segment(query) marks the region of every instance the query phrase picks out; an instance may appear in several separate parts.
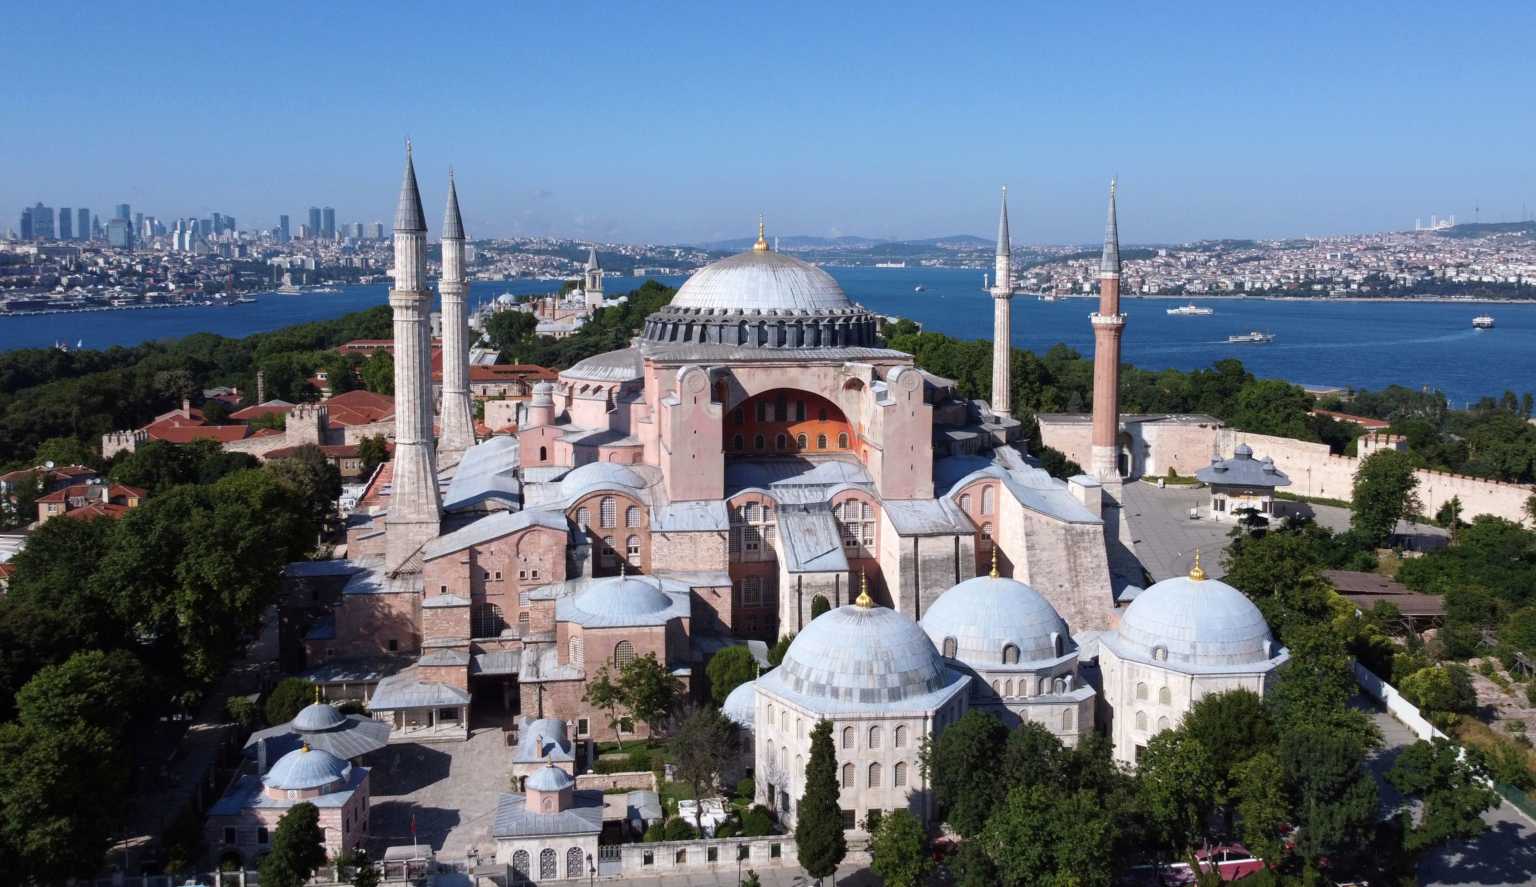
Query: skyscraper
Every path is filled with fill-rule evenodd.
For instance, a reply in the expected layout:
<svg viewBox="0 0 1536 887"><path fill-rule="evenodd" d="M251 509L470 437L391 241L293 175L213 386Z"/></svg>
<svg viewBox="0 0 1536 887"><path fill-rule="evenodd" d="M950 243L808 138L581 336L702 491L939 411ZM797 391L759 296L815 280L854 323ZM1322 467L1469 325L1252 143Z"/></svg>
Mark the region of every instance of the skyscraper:
<svg viewBox="0 0 1536 887"><path fill-rule="evenodd" d="M1013 293L1011 274L1011 246L1005 186L1002 195L995 259L995 279L991 292L994 302L994 340L991 406L994 414L1004 417L1010 416L1011 406L1010 369L1011 361L1011 300Z"/></svg>
<svg viewBox="0 0 1536 887"><path fill-rule="evenodd" d="M1120 264L1116 210L1116 182L1111 180L1105 234L1099 274L1100 294L1099 310L1090 317L1095 340L1091 465L1088 471L1102 482L1119 483L1118 375L1122 337L1126 318L1119 311Z"/></svg>
<svg viewBox="0 0 1536 887"><path fill-rule="evenodd" d="M73 240L73 212L71 208L65 207L59 210L58 223L58 236L60 240Z"/></svg>
<svg viewBox="0 0 1536 887"><path fill-rule="evenodd" d="M308 232L307 237L318 237L322 229L321 218L321 210L317 207L310 207L308 210Z"/></svg>
<svg viewBox="0 0 1536 887"><path fill-rule="evenodd" d="M131 231L135 233L140 232L144 230L144 214L141 212L132 214L132 226ZM128 218L125 216L125 220Z"/></svg>
<svg viewBox="0 0 1536 887"><path fill-rule="evenodd" d="M107 241L110 246L118 248L131 248L133 244L133 233L130 222L122 218L113 218L107 225Z"/></svg>
<svg viewBox="0 0 1536 887"><path fill-rule="evenodd" d="M322 214L322 224L321 228L322 236L326 239L335 240L336 232L335 210L331 207L324 207Z"/></svg>
<svg viewBox="0 0 1536 887"><path fill-rule="evenodd" d="M39 202L32 209L32 235L34 239L41 239L50 240L55 238L54 209L46 206Z"/></svg>
<svg viewBox="0 0 1536 887"><path fill-rule="evenodd" d="M278 242L283 243L289 242L291 238L290 223L289 215L280 215L278 229Z"/></svg>
<svg viewBox="0 0 1536 887"><path fill-rule="evenodd" d="M374 240L384 240L384 225L380 222L372 223L370 236Z"/></svg>
<svg viewBox="0 0 1536 887"><path fill-rule="evenodd" d="M125 203L116 205L116 212L115 217L124 221L130 221L132 217L130 204Z"/></svg>
<svg viewBox="0 0 1536 887"><path fill-rule="evenodd" d="M76 238L82 241L91 240L91 214L88 209L82 208L77 210L76 231Z"/></svg>
<svg viewBox="0 0 1536 887"><path fill-rule="evenodd" d="M20 238L24 241L31 241L34 237L33 216L32 209L30 207L22 209L20 220Z"/></svg>

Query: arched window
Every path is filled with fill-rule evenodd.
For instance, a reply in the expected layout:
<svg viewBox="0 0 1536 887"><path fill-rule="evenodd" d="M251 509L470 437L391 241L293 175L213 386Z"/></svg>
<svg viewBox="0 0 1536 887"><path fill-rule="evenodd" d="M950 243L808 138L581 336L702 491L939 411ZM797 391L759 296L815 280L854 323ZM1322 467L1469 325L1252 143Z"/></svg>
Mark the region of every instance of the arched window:
<svg viewBox="0 0 1536 887"><path fill-rule="evenodd" d="M1135 689L1135 698L1138 700L1148 700L1148 686L1143 682L1138 682Z"/></svg>
<svg viewBox="0 0 1536 887"><path fill-rule="evenodd" d="M1064 652L1064 641L1062 637L1059 633L1052 633L1051 638L1054 657L1061 657Z"/></svg>
<svg viewBox="0 0 1536 887"><path fill-rule="evenodd" d="M640 540L638 536L632 535L628 537L626 545L626 556L630 565L639 566L641 559L641 551Z"/></svg>
<svg viewBox="0 0 1536 887"><path fill-rule="evenodd" d="M600 506L600 525L603 529L616 527L616 502L614 497L606 496L601 499Z"/></svg>
<svg viewBox="0 0 1536 887"><path fill-rule="evenodd" d="M795 421L804 421L806 414L805 403L802 399L795 402Z"/></svg>
<svg viewBox="0 0 1536 887"><path fill-rule="evenodd" d="M1152 650L1152 658L1156 661L1167 661L1168 652L1166 647L1162 645L1157 645Z"/></svg>
<svg viewBox="0 0 1536 887"><path fill-rule="evenodd" d="M971 509L972 501L969 494L962 494L959 499L959 505L962 511L969 513Z"/></svg>
<svg viewBox="0 0 1536 887"><path fill-rule="evenodd" d="M775 744L771 739L766 742L767 760L767 764L771 767L775 759Z"/></svg>
<svg viewBox="0 0 1536 887"><path fill-rule="evenodd" d="M1061 722L1061 726L1063 730L1072 730L1074 727L1074 720L1073 709L1067 708L1062 711Z"/></svg>
<svg viewBox="0 0 1536 887"><path fill-rule="evenodd" d="M867 775L867 787L874 788L880 787L882 775L880 763L869 763Z"/></svg>
<svg viewBox="0 0 1536 887"><path fill-rule="evenodd" d="M907 768L905 762L897 762L893 768L893 786L902 787L906 785L906 772Z"/></svg>
<svg viewBox="0 0 1536 887"><path fill-rule="evenodd" d="M742 434L738 433L733 436L733 449L739 451L744 449L744 439Z"/></svg>
<svg viewBox="0 0 1536 887"><path fill-rule="evenodd" d="M1019 660L1020 649L1015 645L1010 643L1003 648L1002 657L1003 664L1017 664Z"/></svg>
<svg viewBox="0 0 1536 887"><path fill-rule="evenodd" d="M786 709L780 712L780 730L787 735L789 730L789 713Z"/></svg>
<svg viewBox="0 0 1536 887"><path fill-rule="evenodd" d="M568 642L568 655L570 664L580 665L584 663L584 640L582 636L578 635L573 635Z"/></svg>
<svg viewBox="0 0 1536 887"><path fill-rule="evenodd" d="M760 518L760 505L755 501L750 501L746 503L745 512L745 517L748 522L757 522Z"/></svg>
<svg viewBox="0 0 1536 887"><path fill-rule="evenodd" d="M900 748L905 747L907 736L907 728L903 725L896 727L894 738L894 743L895 747Z"/></svg>
<svg viewBox="0 0 1536 887"><path fill-rule="evenodd" d="M1163 716L1158 718L1157 726L1159 731L1163 731L1170 728L1170 722L1169 717Z"/></svg>
<svg viewBox="0 0 1536 887"><path fill-rule="evenodd" d="M802 433L797 435L797 447L802 450L807 448L808 444L808 439L806 434Z"/></svg>
<svg viewBox="0 0 1536 887"><path fill-rule="evenodd" d="M641 526L641 517L640 510L634 506L629 506L626 512L626 527L631 528L637 528Z"/></svg>
<svg viewBox="0 0 1536 887"><path fill-rule="evenodd" d="M1135 717L1135 728L1140 731L1145 731L1147 728L1147 717L1145 712L1137 711Z"/></svg>
<svg viewBox="0 0 1536 887"><path fill-rule="evenodd" d="M844 728L842 735L842 748L847 749L853 749L855 746L855 731L852 725Z"/></svg>
<svg viewBox="0 0 1536 887"><path fill-rule="evenodd" d="M1014 693L1014 685L1013 680L1009 679L1004 681L1004 693L1005 697L1013 697ZM1022 680L1021 682L1021 688L1022 686Z"/></svg>
<svg viewBox="0 0 1536 887"><path fill-rule="evenodd" d="M524 850L518 850L513 855L512 862L512 866L514 874L519 880L526 880L529 874L530 854Z"/></svg>
<svg viewBox="0 0 1536 887"><path fill-rule="evenodd" d="M590 523L590 514L589 509L583 507L577 510L576 521L578 527L582 530L586 530Z"/></svg>
<svg viewBox="0 0 1536 887"><path fill-rule="evenodd" d="M825 434L819 434L817 438L817 450L823 450L827 449L828 439Z"/></svg>
<svg viewBox="0 0 1536 887"><path fill-rule="evenodd" d="M849 438L847 432L843 432L838 434L838 441L837 445L839 449L848 449L849 445Z"/></svg>
<svg viewBox="0 0 1536 887"><path fill-rule="evenodd" d="M615 550L615 541L613 536L605 536L602 541L601 552L601 559L605 566L613 567L617 562L617 554Z"/></svg>
<svg viewBox="0 0 1536 887"><path fill-rule="evenodd" d="M547 453L547 447L540 446L538 453L538 458L540 462L547 461L548 458Z"/></svg>
<svg viewBox="0 0 1536 887"><path fill-rule="evenodd" d="M787 435L781 432L776 435L775 442L775 449L781 451L787 449Z"/></svg>
<svg viewBox="0 0 1536 887"><path fill-rule="evenodd" d="M1159 703L1165 705L1171 704L1171 692L1169 688L1165 686L1159 688L1158 699Z"/></svg>
<svg viewBox="0 0 1536 887"><path fill-rule="evenodd" d="M547 813L555 812L555 799L547 796L541 800L541 811Z"/></svg>
<svg viewBox="0 0 1536 887"><path fill-rule="evenodd" d="M635 660L635 651L632 643L627 640L621 640L615 646L613 656L613 661L615 668L621 669L626 665Z"/></svg>
<svg viewBox="0 0 1536 887"><path fill-rule="evenodd" d="M991 523L984 523L980 530L982 548L985 552L991 549L993 532Z"/></svg>
<svg viewBox="0 0 1536 887"><path fill-rule="evenodd" d="M880 727L877 725L869 728L868 745L869 749L880 749L882 741L882 732Z"/></svg>
<svg viewBox="0 0 1536 887"><path fill-rule="evenodd" d="M545 848L540 855L540 879L552 879L558 877L557 856L556 851L552 848Z"/></svg>
<svg viewBox="0 0 1536 887"><path fill-rule="evenodd" d="M494 604L482 604L474 606L472 614L472 636L478 638L499 637L504 626L503 616L500 607Z"/></svg>
<svg viewBox="0 0 1536 887"><path fill-rule="evenodd" d="M997 694L1001 695L1001 681L994 679L991 683L993 691Z"/></svg>
<svg viewBox="0 0 1536 887"><path fill-rule="evenodd" d="M781 771L788 771L788 747L786 745L780 747L780 767Z"/></svg>
<svg viewBox="0 0 1536 887"><path fill-rule="evenodd" d="M1067 689L1067 683L1065 677L1056 677L1052 684L1052 693L1059 695L1065 693Z"/></svg>
<svg viewBox="0 0 1536 887"><path fill-rule="evenodd" d="M841 787L846 788L854 788L854 766L850 763L843 764L841 779Z"/></svg>
<svg viewBox="0 0 1536 887"><path fill-rule="evenodd" d="M566 858L566 879L573 879L579 878L583 873L583 854L580 848L576 847L572 847L567 851Z"/></svg>
<svg viewBox="0 0 1536 887"><path fill-rule="evenodd" d="M957 654L957 640L953 637L947 637L943 639L942 652L944 657L951 658L955 658Z"/></svg>
<svg viewBox="0 0 1536 887"><path fill-rule="evenodd" d="M982 487L982 515L992 515L994 507L994 488L990 485Z"/></svg>
<svg viewBox="0 0 1536 887"><path fill-rule="evenodd" d="M766 436L760 433L754 436L754 449L760 451L764 450L766 447Z"/></svg>

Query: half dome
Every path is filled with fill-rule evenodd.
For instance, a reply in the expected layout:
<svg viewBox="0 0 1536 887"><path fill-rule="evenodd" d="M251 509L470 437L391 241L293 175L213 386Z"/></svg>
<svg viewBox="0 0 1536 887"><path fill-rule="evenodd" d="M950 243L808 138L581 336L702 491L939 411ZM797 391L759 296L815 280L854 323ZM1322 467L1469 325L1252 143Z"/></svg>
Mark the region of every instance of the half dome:
<svg viewBox="0 0 1536 887"><path fill-rule="evenodd" d="M1142 660L1199 666L1231 666L1266 662L1278 652L1272 635L1261 612L1244 594L1226 583L1212 579L1180 576L1160 581L1138 594L1123 614L1111 640L1117 652L1128 653Z"/></svg>
<svg viewBox="0 0 1536 887"><path fill-rule="evenodd" d="M921 626L935 645L943 650L947 638L955 640L955 658L974 667L1031 662L1058 658L1071 647L1068 626L1051 604L1028 585L1010 578L979 576L959 583L939 596L922 617ZM1008 647L1016 648L1016 656L1004 654Z"/></svg>

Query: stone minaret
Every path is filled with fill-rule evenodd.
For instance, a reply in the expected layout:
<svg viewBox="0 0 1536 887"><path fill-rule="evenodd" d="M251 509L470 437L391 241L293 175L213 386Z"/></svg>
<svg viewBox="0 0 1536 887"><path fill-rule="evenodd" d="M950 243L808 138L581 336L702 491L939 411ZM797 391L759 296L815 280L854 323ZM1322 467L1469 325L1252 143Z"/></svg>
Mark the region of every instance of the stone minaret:
<svg viewBox="0 0 1536 887"><path fill-rule="evenodd" d="M1009 417L1011 410L1010 364L1011 360L1011 299L1013 295L1011 272L1011 248L1005 186L1002 190L1002 195L995 263L995 280L990 291L994 301L994 340L991 408L998 417Z"/></svg>
<svg viewBox="0 0 1536 887"><path fill-rule="evenodd" d="M1120 266L1115 198L1116 184L1112 179L1110 187L1107 221L1099 276L1100 300L1098 311L1091 315L1095 346L1092 429L1091 474L1102 482L1116 482L1121 478L1117 462L1119 425L1118 420L1118 382L1121 342L1126 316L1119 311Z"/></svg>
<svg viewBox="0 0 1536 887"><path fill-rule="evenodd" d="M439 287L442 301L443 356L442 365L441 433L438 445L439 458L442 463L456 463L465 451L475 443L472 408L468 380L468 332L466 306L466 286L463 267L465 238L454 179L450 173L450 187L442 235L442 274Z"/></svg>
<svg viewBox="0 0 1536 887"><path fill-rule="evenodd" d="M404 178L399 198L394 231L395 277L389 298L394 320L395 404L396 431L391 501L386 519L386 571L398 571L422 545L439 533L441 504L436 474L432 432L429 314L433 297L426 284L425 221L408 143Z"/></svg>

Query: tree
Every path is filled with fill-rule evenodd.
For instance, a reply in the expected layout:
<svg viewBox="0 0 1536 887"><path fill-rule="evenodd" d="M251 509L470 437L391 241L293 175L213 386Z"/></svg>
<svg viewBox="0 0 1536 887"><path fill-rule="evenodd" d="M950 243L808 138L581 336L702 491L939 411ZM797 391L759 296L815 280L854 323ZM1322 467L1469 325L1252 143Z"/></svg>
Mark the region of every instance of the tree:
<svg viewBox="0 0 1536 887"><path fill-rule="evenodd" d="M351 887L378 887L381 880L380 873L369 858L366 849L359 848L350 883Z"/></svg>
<svg viewBox="0 0 1536 887"><path fill-rule="evenodd" d="M813 597L811 605L811 619L813 620L823 614L830 611L831 606L828 600L822 595L817 595Z"/></svg>
<svg viewBox="0 0 1536 887"><path fill-rule="evenodd" d="M38 520L37 501L43 494L43 487L40 479L36 473L27 473L12 483L10 493L0 498L0 528L7 529L23 528Z"/></svg>
<svg viewBox="0 0 1536 887"><path fill-rule="evenodd" d="M783 658L794 639L795 633L790 633L779 638L769 650L768 655L769 662L771 666L776 667L781 663Z"/></svg>
<svg viewBox="0 0 1536 887"><path fill-rule="evenodd" d="M1436 737L1432 742L1418 741L1403 750L1387 774L1388 780L1405 795L1417 798L1422 802L1421 816L1405 837L1405 847L1411 851L1421 851L1454 838L1469 839L1478 836L1486 827L1481 814L1500 804L1500 798L1486 783L1486 774L1468 759L1463 759L1460 749L1447 739Z"/></svg>
<svg viewBox="0 0 1536 887"><path fill-rule="evenodd" d="M302 887L326 860L324 836L319 824L318 810L313 803L301 802L293 806L282 816L272 837L271 849L260 865L260 883L265 887Z"/></svg>
<svg viewBox="0 0 1536 887"><path fill-rule="evenodd" d="M710 683L711 695L717 705L722 704L732 691L742 684L754 680L757 674L757 663L745 645L733 645L720 650L711 657L706 667L706 673Z"/></svg>
<svg viewBox="0 0 1536 887"><path fill-rule="evenodd" d="M1472 714L1477 708L1477 697L1469 673L1463 666L1453 664L1444 666L1432 666L1421 669L1402 679L1398 687L1405 698L1424 711L1428 718L1441 722L1454 721L1454 717L1447 719L1447 715Z"/></svg>
<svg viewBox="0 0 1536 887"><path fill-rule="evenodd" d="M1116 863L1112 849L1115 843L1115 828L1112 816L1089 790L1062 793L1042 783L1027 787L1014 787L1003 805L988 819L980 837L1002 883L1010 885L1059 885L1063 887L1109 886L1114 880Z"/></svg>
<svg viewBox="0 0 1536 887"><path fill-rule="evenodd" d="M144 707L144 698L151 685L141 663L132 654L124 651L81 650L61 664L44 667L17 694L18 717L23 721L40 725L88 725L102 730L111 735L122 735L135 715Z"/></svg>
<svg viewBox="0 0 1536 887"><path fill-rule="evenodd" d="M961 835L968 838L979 835L988 815L1001 803L1009 787L997 776L996 767L1008 742L1008 729L992 715L973 708L933 740L925 739L920 754L920 762L945 822Z"/></svg>
<svg viewBox="0 0 1536 887"><path fill-rule="evenodd" d="M341 479L339 470L316 445L307 444L298 448L290 455L267 462L264 469L289 491L317 529L323 526L327 518L335 513L336 501L341 493Z"/></svg>
<svg viewBox="0 0 1536 887"><path fill-rule="evenodd" d="M392 354L382 349L375 351L361 367L360 372L364 387L369 391L377 394L394 395L394 366Z"/></svg>
<svg viewBox="0 0 1536 887"><path fill-rule="evenodd" d="M269 693L263 709L266 720L269 725L276 726L292 721L303 708L314 701L316 685L302 678L288 677L280 681Z"/></svg>
<svg viewBox="0 0 1536 887"><path fill-rule="evenodd" d="M1253 853L1272 865L1278 864L1283 848L1280 831L1288 821L1288 803L1285 794L1286 776L1272 752L1262 751L1250 758L1235 765L1232 769L1233 794L1237 801L1236 809L1241 825L1241 836L1245 844Z"/></svg>
<svg viewBox="0 0 1536 887"><path fill-rule="evenodd" d="M981 840L967 840L960 844L957 852L946 861L946 867L956 887L995 887L1001 879Z"/></svg>
<svg viewBox="0 0 1536 887"><path fill-rule="evenodd" d="M1002 760L1001 779L1009 787L1055 786L1064 784L1069 754L1051 731L1039 722L1028 721L1008 733Z"/></svg>
<svg viewBox="0 0 1536 887"><path fill-rule="evenodd" d="M377 434L362 438L358 444L358 454L361 464L361 472L364 477L371 477L375 469L380 465L389 460L390 456L387 442L383 434Z"/></svg>
<svg viewBox="0 0 1536 887"><path fill-rule="evenodd" d="M922 887L935 866L927 847L927 835L918 820L906 809L898 809L881 818L879 826L871 840L872 869L888 887Z"/></svg>
<svg viewBox="0 0 1536 887"><path fill-rule="evenodd" d="M622 751L622 735L620 731L622 720L619 714L620 707L624 705L624 697L608 666L604 664L586 684L583 699L589 704L606 713L609 726L614 732L620 750Z"/></svg>
<svg viewBox="0 0 1536 887"><path fill-rule="evenodd" d="M1284 723L1277 758L1287 779L1294 825L1301 827L1295 850L1309 867L1315 869L1320 860L1361 852L1368 844L1378 812L1378 794L1375 780L1364 766L1368 746L1357 733L1320 720Z"/></svg>
<svg viewBox="0 0 1536 887"><path fill-rule="evenodd" d="M486 319L484 327L485 336L492 348L499 352L503 361L517 362L520 349L535 332L539 320L532 312L513 310L501 310L493 313Z"/></svg>
<svg viewBox="0 0 1536 887"><path fill-rule="evenodd" d="M1398 521L1418 514L1423 508L1416 492L1418 482L1412 456L1399 450L1380 450L1361 460L1353 486L1351 527L1376 546L1386 543L1395 532Z"/></svg>
<svg viewBox="0 0 1536 887"><path fill-rule="evenodd" d="M761 882L760 877L754 870L749 868L746 872L745 876L740 880L740 887L761 887Z"/></svg>
<svg viewBox="0 0 1536 887"><path fill-rule="evenodd" d="M56 466L71 465L93 465L99 462L96 452L78 439L73 437L54 437L43 441L38 447L32 461L33 465L40 466L52 461Z"/></svg>
<svg viewBox="0 0 1536 887"><path fill-rule="evenodd" d="M1234 768L1258 753L1273 746L1276 738L1269 714L1261 697L1249 690L1239 689L1204 696L1195 703L1179 728L1201 743L1210 755L1211 762L1225 787L1232 785Z"/></svg>
<svg viewBox="0 0 1536 887"><path fill-rule="evenodd" d="M741 739L738 726L717 709L690 705L671 721L667 745L679 779L691 786L695 798L705 797L704 788L714 786L720 775L736 762L740 754ZM702 831L701 818L693 823ZM697 816L703 816L701 806Z"/></svg>
<svg viewBox="0 0 1536 887"><path fill-rule="evenodd" d="M805 772L805 790L796 810L795 838L800 866L812 877L819 879L834 874L847 852L839 796L838 763L832 736L832 723L822 719L812 729L810 755Z"/></svg>
<svg viewBox="0 0 1536 887"><path fill-rule="evenodd" d="M646 723L654 735L684 690L681 681L670 673L652 652L626 662L621 668L618 684L624 705L633 716Z"/></svg>
<svg viewBox="0 0 1536 887"><path fill-rule="evenodd" d="M1187 856L1203 833L1204 824L1215 803L1213 788L1217 774L1209 752L1202 743L1179 730L1170 730L1154 735L1145 748L1137 770L1137 795L1138 801L1160 847L1178 857Z"/></svg>

